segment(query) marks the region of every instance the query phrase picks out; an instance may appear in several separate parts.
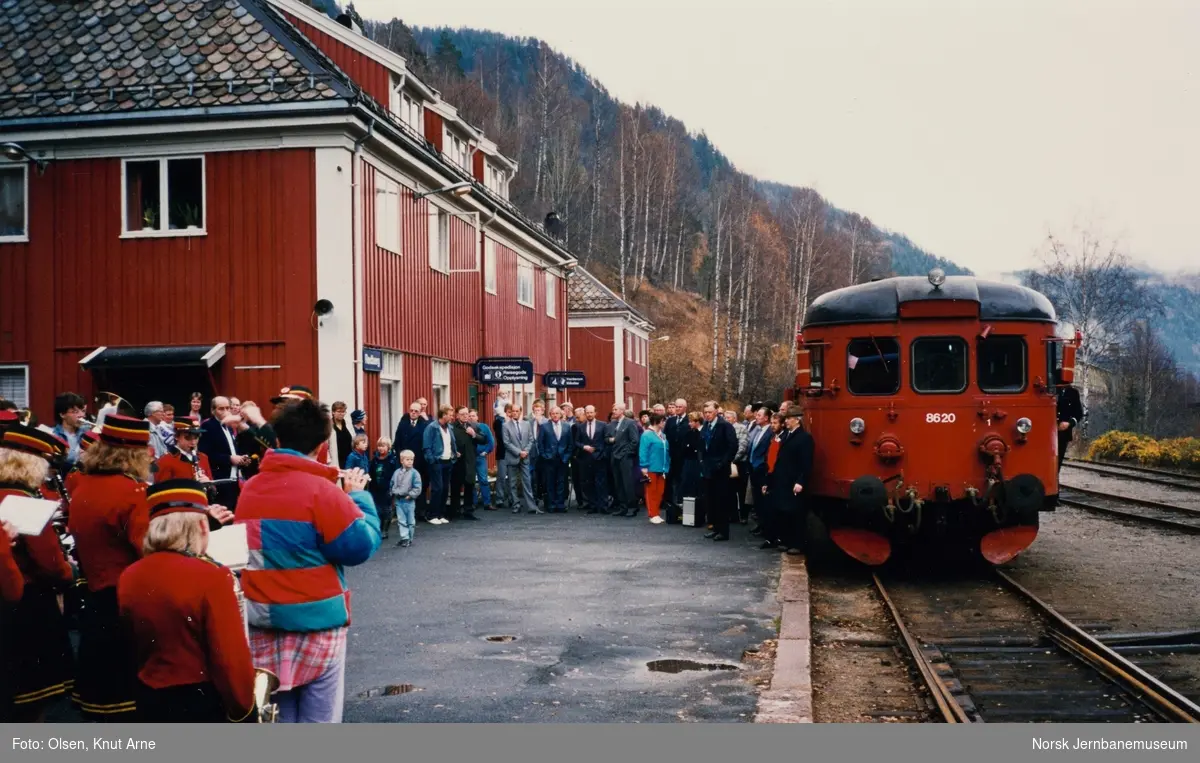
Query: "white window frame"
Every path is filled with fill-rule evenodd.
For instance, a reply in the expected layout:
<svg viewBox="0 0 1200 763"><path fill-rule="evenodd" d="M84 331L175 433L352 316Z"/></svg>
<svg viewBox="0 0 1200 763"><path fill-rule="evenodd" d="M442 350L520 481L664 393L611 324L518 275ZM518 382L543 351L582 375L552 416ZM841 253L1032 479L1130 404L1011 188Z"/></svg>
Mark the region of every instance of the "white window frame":
<svg viewBox="0 0 1200 763"><path fill-rule="evenodd" d="M23 173L22 179L23 193L23 211L24 215L23 228L23 234L0 235L0 243L23 243L29 241L29 203L30 199L29 178L29 163L10 163L8 164L0 164L0 171L6 171L20 168Z"/></svg>
<svg viewBox="0 0 1200 763"><path fill-rule="evenodd" d="M401 241L400 200L401 188L400 184L385 174L377 172L375 186L375 242L378 247L397 254L401 254Z"/></svg>
<svg viewBox="0 0 1200 763"><path fill-rule="evenodd" d="M433 358L431 362L431 393L434 403L433 417L436 421L437 410L443 405L452 405L451 398L451 369L449 360ZM444 396L439 395L439 390L444 390Z"/></svg>
<svg viewBox="0 0 1200 763"><path fill-rule="evenodd" d="M517 279L516 300L518 304L531 309L535 309L536 304L534 277L534 268L533 264L522 258L518 258L517 263ZM522 299L525 290L522 285L523 281L523 275L527 275L528 290L528 302Z"/></svg>
<svg viewBox="0 0 1200 763"><path fill-rule="evenodd" d="M28 364L0 364L0 371L4 371L19 370L23 372L24 378L24 387L23 400L18 400L9 398L11 402L17 404L18 408L28 408L30 405L30 368Z"/></svg>
<svg viewBox="0 0 1200 763"><path fill-rule="evenodd" d="M381 434L391 438L405 414L403 371L403 355L398 352L384 350L382 354L383 358L382 367L379 375L381 384L380 416ZM394 420L384 421L382 414L383 409L382 400L384 391L390 385L391 393L390 408Z"/></svg>
<svg viewBox="0 0 1200 763"><path fill-rule="evenodd" d="M451 212L431 203L429 214L429 265L432 270L448 275L450 271L451 259L451 238L452 228L450 222Z"/></svg>
<svg viewBox="0 0 1200 763"><path fill-rule="evenodd" d="M204 154L190 155L151 157L134 157L122 159L120 196L121 200L121 238L157 238L207 236L207 200L206 163ZM142 163L156 161L159 165L159 186L160 192L159 211L162 228L158 230L141 230L131 231L127 229L128 219L127 164L132 163ZM200 159L201 209L201 225L196 229L169 229L169 212L170 208L168 167L171 161Z"/></svg>
<svg viewBox="0 0 1200 763"><path fill-rule="evenodd" d="M491 238L485 238L484 257L484 285L487 293L494 294L498 294L497 281L497 242Z"/></svg>
<svg viewBox="0 0 1200 763"><path fill-rule="evenodd" d="M544 272L546 298L546 315L552 318L556 317L557 288L558 278L548 271Z"/></svg>

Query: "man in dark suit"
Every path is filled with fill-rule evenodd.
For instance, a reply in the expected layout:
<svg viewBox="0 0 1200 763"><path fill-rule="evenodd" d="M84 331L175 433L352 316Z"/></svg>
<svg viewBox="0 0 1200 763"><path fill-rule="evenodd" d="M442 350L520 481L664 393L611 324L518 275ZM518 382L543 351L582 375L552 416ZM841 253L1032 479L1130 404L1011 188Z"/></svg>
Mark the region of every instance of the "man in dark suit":
<svg viewBox="0 0 1200 763"><path fill-rule="evenodd" d="M768 479L767 456L773 436L768 408L760 408L756 411L754 420L748 436L748 459L750 489L759 523L756 534L767 536L766 530L771 526L770 506L763 492ZM773 548L776 544L773 538L766 537L761 548Z"/></svg>
<svg viewBox="0 0 1200 763"><path fill-rule="evenodd" d="M452 468L450 483L450 519L459 518L474 521L478 520L474 513L474 496L477 471L477 447L486 443L487 439L479 428L471 424L470 417L470 409L464 405L456 410L455 419L451 425L452 435L456 440L456 446L460 456Z"/></svg>
<svg viewBox="0 0 1200 763"><path fill-rule="evenodd" d="M786 434L780 446L775 465L769 480L768 495L777 519L781 541L789 554L801 554L805 545L807 514L805 490L812 470L814 447L813 438L801 428L801 408L790 407L785 419Z"/></svg>
<svg viewBox="0 0 1200 763"><path fill-rule="evenodd" d="M217 486L218 502L231 510L235 510L239 491L240 468L249 465L251 458L237 453L235 433L229 428L239 422L240 418L232 414L229 398L218 396L211 399L210 409L212 416L201 423L201 436L199 449L208 459L212 467L212 480L221 481Z"/></svg>
<svg viewBox="0 0 1200 763"><path fill-rule="evenodd" d="M682 456L684 449L684 438L689 430L687 400L678 399L673 403L668 405L668 417L664 425L663 433L667 440L670 458L666 489L665 503L678 509L682 506L682 494L683 472L685 460Z"/></svg>
<svg viewBox="0 0 1200 763"><path fill-rule="evenodd" d="M710 401L703 406L702 413L705 422L701 428L701 446L700 461L703 495L707 505L706 515L710 520L713 530L704 536L715 541L728 541L730 536L730 523L736 508L734 489L734 481L731 477L731 465L737 453L738 447L737 435L732 425L718 414L718 403Z"/></svg>
<svg viewBox="0 0 1200 763"><path fill-rule="evenodd" d="M563 420L563 413L560 407L554 406L550 411L550 419L542 424L538 432L537 451L541 464L541 470L545 484L547 511L551 513L566 513L566 492L568 467L573 448L571 426Z"/></svg>
<svg viewBox="0 0 1200 763"><path fill-rule="evenodd" d="M1057 466L1059 473L1067 450L1073 438L1075 430L1083 419L1084 415L1079 391L1072 385L1062 383L1062 369L1058 367L1055 371L1055 380L1057 388L1057 415L1058 459Z"/></svg>
<svg viewBox="0 0 1200 763"><path fill-rule="evenodd" d="M637 507L634 480L635 461L638 453L639 441L638 429L634 422L625 415L625 406L619 403L613 406L613 420L610 425L605 439L611 464L614 500L611 514L615 516L632 517L636 515Z"/></svg>
<svg viewBox="0 0 1200 763"><path fill-rule="evenodd" d="M595 406L589 405L584 409L584 419L577 422L573 438L576 461L579 465L580 475L576 490L581 494L581 507L589 514L606 513L605 506L607 499L607 483L606 448L607 428L603 422L596 420Z"/></svg>
<svg viewBox="0 0 1200 763"><path fill-rule="evenodd" d="M414 457L414 468L420 476L423 489L415 504L415 518L424 519L428 516L427 494L430 483L429 467L424 454L424 442L423 438L425 430L430 424L430 419L423 415L423 409L420 401L415 401L409 407L408 413L398 424L392 448L398 453L405 450L413 451Z"/></svg>

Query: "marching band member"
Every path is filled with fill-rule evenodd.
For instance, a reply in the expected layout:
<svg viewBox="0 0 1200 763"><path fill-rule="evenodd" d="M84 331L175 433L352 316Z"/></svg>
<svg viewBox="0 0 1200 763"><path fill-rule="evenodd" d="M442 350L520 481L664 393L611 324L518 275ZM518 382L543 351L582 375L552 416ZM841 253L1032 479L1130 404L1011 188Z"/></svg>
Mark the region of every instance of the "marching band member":
<svg viewBox="0 0 1200 763"><path fill-rule="evenodd" d="M12 548L6 529L3 544L22 576L20 595L12 601L10 589L3 597L6 603L0 605L0 692L0 720L30 722L41 721L47 701L62 695L70 688L73 671L73 655L68 630L58 603L58 594L70 584L74 576L52 524L48 523L37 536L18 536ZM69 449L67 443L56 436L37 429L16 425L0 430L0 501L6 496L41 498L40 490L46 478L51 460L64 457Z"/></svg>
<svg viewBox="0 0 1200 763"><path fill-rule="evenodd" d="M231 571L205 557L209 535L209 507L204 486L192 478L162 480L145 490L150 522L143 543L143 558L126 568L120 575L117 592L121 616L133 638L137 671L137 720L143 722L239 722L252 718L254 706L253 689L255 676L242 613L235 592L235 580Z"/></svg>
<svg viewBox="0 0 1200 763"><path fill-rule="evenodd" d="M146 491L152 457L149 442L149 421L112 414L106 417L97 442L81 456L85 473L77 480L69 523L82 573L87 581L90 594L80 627L79 673L74 700L88 719L120 721L131 720L135 710L136 688L133 655L119 621L117 586L121 573L140 558L149 521ZM232 522L232 514L220 506L210 506L210 522Z"/></svg>
<svg viewBox="0 0 1200 763"><path fill-rule="evenodd" d="M0 521L0 604L19 602L23 595L25 584L24 577L13 555L12 547L17 543L18 535L16 528L6 522Z"/></svg>
<svg viewBox="0 0 1200 763"><path fill-rule="evenodd" d="M79 673L73 698L88 720L130 721L134 718L136 693L134 685L135 669L130 646L119 622L117 584L122 572L139 558L149 522L146 492L152 458L149 442L149 421L112 414L105 417L97 443L80 456L84 472L75 482L69 528L74 537L81 570L88 583L89 603L80 622Z"/></svg>
<svg viewBox="0 0 1200 763"><path fill-rule="evenodd" d="M187 479L208 482L213 478L208 456L198 451L198 444L201 433L200 426L188 417L174 421L174 430L176 445L174 449L157 460L156 482L180 479Z"/></svg>

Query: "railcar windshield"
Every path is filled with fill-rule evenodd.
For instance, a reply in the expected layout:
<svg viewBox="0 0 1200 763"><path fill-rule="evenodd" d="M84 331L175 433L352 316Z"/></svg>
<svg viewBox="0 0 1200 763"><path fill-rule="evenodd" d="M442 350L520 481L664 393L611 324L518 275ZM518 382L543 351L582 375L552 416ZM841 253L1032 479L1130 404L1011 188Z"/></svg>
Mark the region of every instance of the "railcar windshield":
<svg viewBox="0 0 1200 763"><path fill-rule="evenodd" d="M848 345L848 368L847 375L849 392L858 395L882 395L895 394L900 388L900 370L899 345L896 339L887 337L881 338L853 338Z"/></svg>
<svg viewBox="0 0 1200 763"><path fill-rule="evenodd" d="M977 344L977 382L980 389L988 393L1018 393L1025 389L1027 376L1026 343L1021 336L990 336Z"/></svg>
<svg viewBox="0 0 1200 763"><path fill-rule="evenodd" d="M968 354L967 343L961 337L923 337L913 341L911 346L912 356L912 389L919 393L935 393L950 394L963 392L967 386L967 372Z"/></svg>

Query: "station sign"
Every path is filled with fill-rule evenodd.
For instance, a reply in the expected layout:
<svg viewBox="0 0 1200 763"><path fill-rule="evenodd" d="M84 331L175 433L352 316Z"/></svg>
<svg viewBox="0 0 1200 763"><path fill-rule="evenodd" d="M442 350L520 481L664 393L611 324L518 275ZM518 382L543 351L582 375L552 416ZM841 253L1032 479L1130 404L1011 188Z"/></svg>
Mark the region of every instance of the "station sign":
<svg viewBox="0 0 1200 763"><path fill-rule="evenodd" d="M554 371L543 374L543 386L556 389L576 389L586 387L586 379L584 373L580 371Z"/></svg>
<svg viewBox="0 0 1200 763"><path fill-rule="evenodd" d="M379 373L382 371L383 361L382 349L370 348L364 347L362 353L362 365L364 372Z"/></svg>
<svg viewBox="0 0 1200 763"><path fill-rule="evenodd" d="M534 381L533 361L526 357L495 357L491 358L482 358L476 361L475 368L475 377L481 383L487 385L514 384L530 384Z"/></svg>

